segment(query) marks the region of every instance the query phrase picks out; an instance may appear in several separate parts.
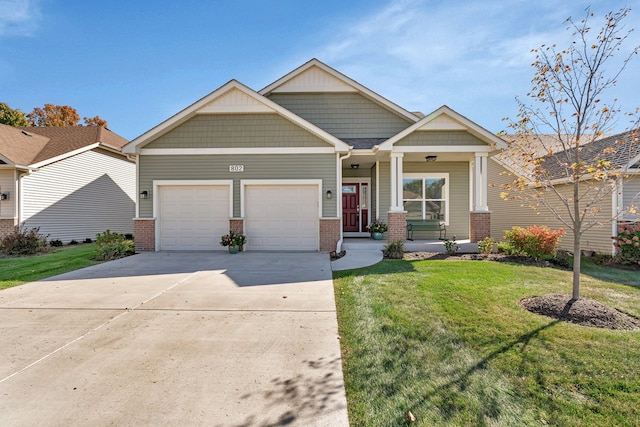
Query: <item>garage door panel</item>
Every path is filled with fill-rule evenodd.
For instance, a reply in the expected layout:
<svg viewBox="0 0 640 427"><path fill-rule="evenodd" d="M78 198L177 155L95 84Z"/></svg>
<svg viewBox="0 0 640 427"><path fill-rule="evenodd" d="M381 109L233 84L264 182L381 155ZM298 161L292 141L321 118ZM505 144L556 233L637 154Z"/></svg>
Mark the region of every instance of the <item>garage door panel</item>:
<svg viewBox="0 0 640 427"><path fill-rule="evenodd" d="M318 196L318 187L314 185L275 185L273 186L247 186L245 190L245 207L247 240L247 246L253 250L318 250L319 209Z"/></svg>
<svg viewBox="0 0 640 427"><path fill-rule="evenodd" d="M218 243L221 235L228 233L229 220L229 186L160 186L159 212L159 245L161 250L207 250L224 249Z"/></svg>

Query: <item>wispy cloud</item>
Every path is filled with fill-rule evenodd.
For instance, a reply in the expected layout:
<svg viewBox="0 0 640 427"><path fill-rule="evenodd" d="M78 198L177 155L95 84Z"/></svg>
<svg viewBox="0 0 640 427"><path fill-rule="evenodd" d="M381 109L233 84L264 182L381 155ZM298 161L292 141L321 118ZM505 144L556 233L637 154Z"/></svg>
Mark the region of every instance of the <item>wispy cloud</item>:
<svg viewBox="0 0 640 427"><path fill-rule="evenodd" d="M37 29L41 16L39 0L0 0L0 36L30 36Z"/></svg>

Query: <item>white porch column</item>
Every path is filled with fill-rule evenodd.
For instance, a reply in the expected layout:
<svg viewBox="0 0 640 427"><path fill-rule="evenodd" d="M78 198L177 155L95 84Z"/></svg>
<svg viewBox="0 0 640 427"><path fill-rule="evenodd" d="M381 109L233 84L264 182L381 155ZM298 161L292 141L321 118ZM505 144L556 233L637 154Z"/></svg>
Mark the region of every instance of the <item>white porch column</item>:
<svg viewBox="0 0 640 427"><path fill-rule="evenodd" d="M488 174L487 165L488 153L475 153L474 170L474 175L473 179L474 185L474 211L478 212L483 211L488 211L487 197L488 187Z"/></svg>
<svg viewBox="0 0 640 427"><path fill-rule="evenodd" d="M404 212L403 201L403 153L391 153L390 162L391 160L390 169L391 202L390 211L393 212Z"/></svg>

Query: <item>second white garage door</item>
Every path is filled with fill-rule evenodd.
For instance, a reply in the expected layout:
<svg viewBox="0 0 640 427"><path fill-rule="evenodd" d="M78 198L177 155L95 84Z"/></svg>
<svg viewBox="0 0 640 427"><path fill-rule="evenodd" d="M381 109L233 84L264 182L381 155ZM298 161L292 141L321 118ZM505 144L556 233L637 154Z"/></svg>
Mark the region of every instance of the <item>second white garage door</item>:
<svg viewBox="0 0 640 427"><path fill-rule="evenodd" d="M159 250L209 250L224 249L219 243L221 236L229 232L229 217L230 213L229 202L229 186L181 185L159 186L159 230Z"/></svg>
<svg viewBox="0 0 640 427"><path fill-rule="evenodd" d="M298 250L317 251L319 247L319 213L318 186L312 185L247 185L245 189L245 229L247 236L247 245L250 250Z"/></svg>

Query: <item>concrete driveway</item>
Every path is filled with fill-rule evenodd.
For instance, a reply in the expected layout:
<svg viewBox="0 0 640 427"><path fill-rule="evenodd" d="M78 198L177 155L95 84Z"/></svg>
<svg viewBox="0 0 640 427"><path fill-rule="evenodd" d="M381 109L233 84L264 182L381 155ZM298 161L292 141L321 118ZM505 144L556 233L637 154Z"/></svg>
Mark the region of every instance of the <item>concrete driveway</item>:
<svg viewBox="0 0 640 427"><path fill-rule="evenodd" d="M326 253L244 253L233 255L218 253L145 253L38 282L0 291L0 426L146 425L167 426L348 426L330 262Z"/></svg>

